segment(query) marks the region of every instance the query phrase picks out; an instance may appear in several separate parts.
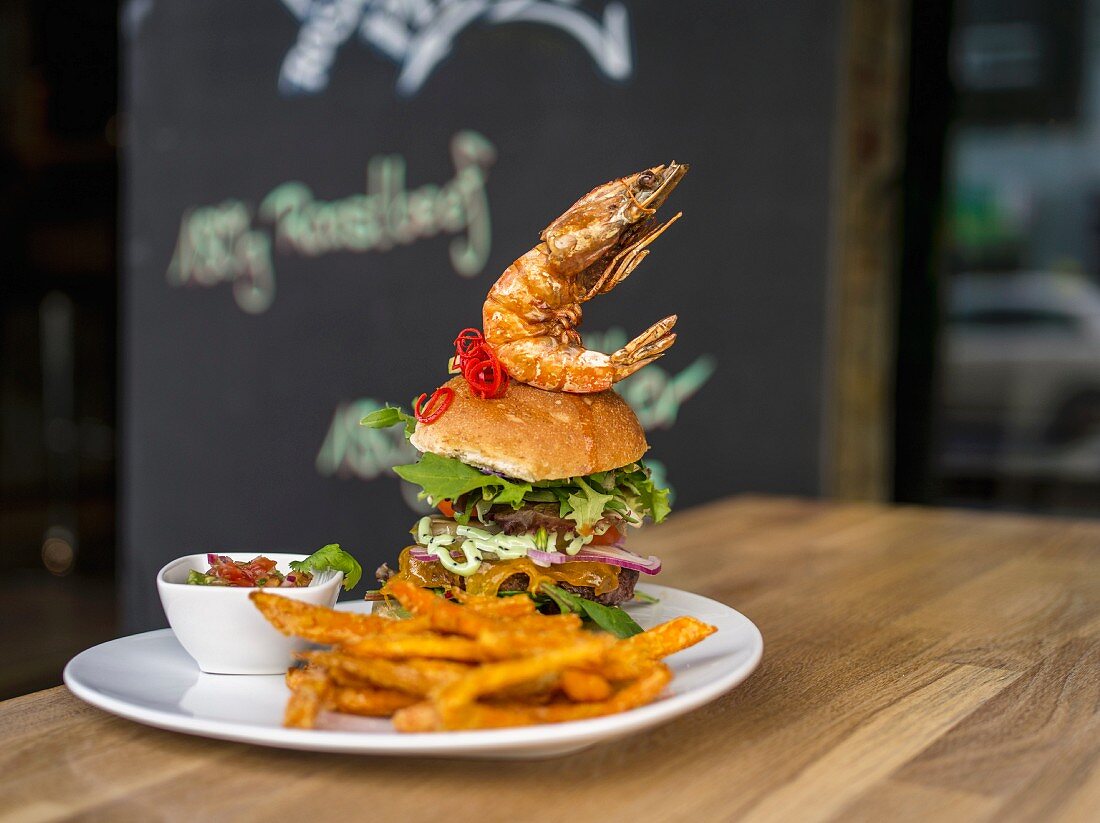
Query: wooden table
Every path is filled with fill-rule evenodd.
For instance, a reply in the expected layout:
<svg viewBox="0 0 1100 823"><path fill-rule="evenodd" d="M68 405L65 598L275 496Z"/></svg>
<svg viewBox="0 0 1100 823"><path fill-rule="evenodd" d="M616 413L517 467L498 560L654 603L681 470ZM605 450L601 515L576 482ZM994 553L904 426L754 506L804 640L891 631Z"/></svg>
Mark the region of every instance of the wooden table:
<svg viewBox="0 0 1100 823"><path fill-rule="evenodd" d="M0 704L0 820L51 820L73 815L92 820L299 819L388 820L891 820L1100 820L1100 523L921 509L740 497L680 514L639 542L665 559L662 581L730 603L753 619L765 635L764 663L745 684L711 705L648 733L559 760L528 762L421 761L276 751L168 733L114 718L55 688Z"/></svg>

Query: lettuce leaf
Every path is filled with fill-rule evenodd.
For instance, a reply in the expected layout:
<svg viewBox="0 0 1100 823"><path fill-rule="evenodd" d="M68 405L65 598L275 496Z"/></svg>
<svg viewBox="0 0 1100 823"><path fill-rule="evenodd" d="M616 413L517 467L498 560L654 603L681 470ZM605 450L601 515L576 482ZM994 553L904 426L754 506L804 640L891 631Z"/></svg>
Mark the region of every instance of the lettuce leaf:
<svg viewBox="0 0 1100 823"><path fill-rule="evenodd" d="M509 504L516 508L521 506L525 494L531 490L531 484L520 481L513 481L493 475L484 473L454 458L447 458L426 451L417 463L393 467L394 471L402 478L421 487L423 491L421 496L429 498L433 503L443 499L452 500L478 489L483 499L502 504Z"/></svg>
<svg viewBox="0 0 1100 823"><path fill-rule="evenodd" d="M350 591L360 581L362 574L362 568L352 555L342 550L338 544L329 544L316 551L303 561L290 561L289 566L295 571L313 573L329 570L344 572L343 588Z"/></svg>
<svg viewBox="0 0 1100 823"><path fill-rule="evenodd" d="M608 513L616 513L632 524L639 526L643 517L648 516L657 524L666 518L670 510L668 490L655 486L646 467L640 463L586 476L530 483L485 473L454 458L444 457L428 452L417 463L393 467L398 476L422 488L420 498L427 498L434 504L441 500L454 501L463 497L463 507L456 511L455 518L464 524L475 516L482 521L491 505L509 505L517 509L528 503L558 503L560 517L576 521L579 529L592 526Z"/></svg>
<svg viewBox="0 0 1100 823"><path fill-rule="evenodd" d="M656 524L662 522L671 510L668 489L657 487L653 482L647 469L640 464L620 470L625 472L618 480L618 487L624 489L624 498L629 506L633 509L646 512Z"/></svg>
<svg viewBox="0 0 1100 823"><path fill-rule="evenodd" d="M581 478L577 478L577 483L580 488L581 492L568 495L567 500L571 511L561 516L574 520L581 527L591 527L602 518L608 502L612 499L612 495L599 493Z"/></svg>

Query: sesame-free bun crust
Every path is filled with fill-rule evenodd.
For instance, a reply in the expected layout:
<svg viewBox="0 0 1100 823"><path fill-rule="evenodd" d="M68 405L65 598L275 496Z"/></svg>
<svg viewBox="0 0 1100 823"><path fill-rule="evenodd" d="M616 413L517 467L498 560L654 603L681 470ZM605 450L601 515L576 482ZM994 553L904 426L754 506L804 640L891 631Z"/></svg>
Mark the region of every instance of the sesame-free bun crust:
<svg viewBox="0 0 1100 823"><path fill-rule="evenodd" d="M560 479L613 469L638 461L649 447L640 424L628 404L612 391L586 394L547 391L512 381L502 398L485 400L473 396L465 379L459 375L444 385L454 391L454 399L447 411L432 424L418 424L410 442L420 451L455 458L475 467L496 471L526 481Z"/></svg>

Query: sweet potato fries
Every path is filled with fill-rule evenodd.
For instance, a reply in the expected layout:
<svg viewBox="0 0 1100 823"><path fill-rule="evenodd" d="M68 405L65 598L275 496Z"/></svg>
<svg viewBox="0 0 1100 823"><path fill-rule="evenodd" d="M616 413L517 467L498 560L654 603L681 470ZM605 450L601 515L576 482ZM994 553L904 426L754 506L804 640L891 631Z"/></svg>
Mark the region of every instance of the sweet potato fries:
<svg viewBox="0 0 1100 823"><path fill-rule="evenodd" d="M623 640L583 629L577 615L542 615L527 597L484 598L456 592L462 605L408 583L392 580L385 592L411 617L400 619L344 612L313 606L259 590L249 596L264 615L279 631L332 647L299 655L302 665L289 670L286 681L291 691L284 721L288 727L313 728L323 710L370 717L392 717L394 728L405 733L506 727L577 720L625 711L655 700L673 676L661 659L705 639L717 629L690 617L680 617Z"/></svg>

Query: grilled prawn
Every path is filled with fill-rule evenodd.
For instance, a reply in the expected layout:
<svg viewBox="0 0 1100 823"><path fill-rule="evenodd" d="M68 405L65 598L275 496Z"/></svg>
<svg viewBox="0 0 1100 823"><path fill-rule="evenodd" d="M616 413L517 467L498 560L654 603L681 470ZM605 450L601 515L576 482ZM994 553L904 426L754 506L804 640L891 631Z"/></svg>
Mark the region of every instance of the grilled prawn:
<svg viewBox="0 0 1100 823"><path fill-rule="evenodd" d="M581 304L599 294L608 292L630 275L649 253L647 247L681 216L680 212L662 224L653 216L690 167L672 161L599 186L574 204L542 232L539 244L510 265L490 290L482 310L485 338L512 378L542 389L583 393L603 391L662 355L674 343L676 314L665 318L610 355L584 348L576 328L582 319Z"/></svg>

